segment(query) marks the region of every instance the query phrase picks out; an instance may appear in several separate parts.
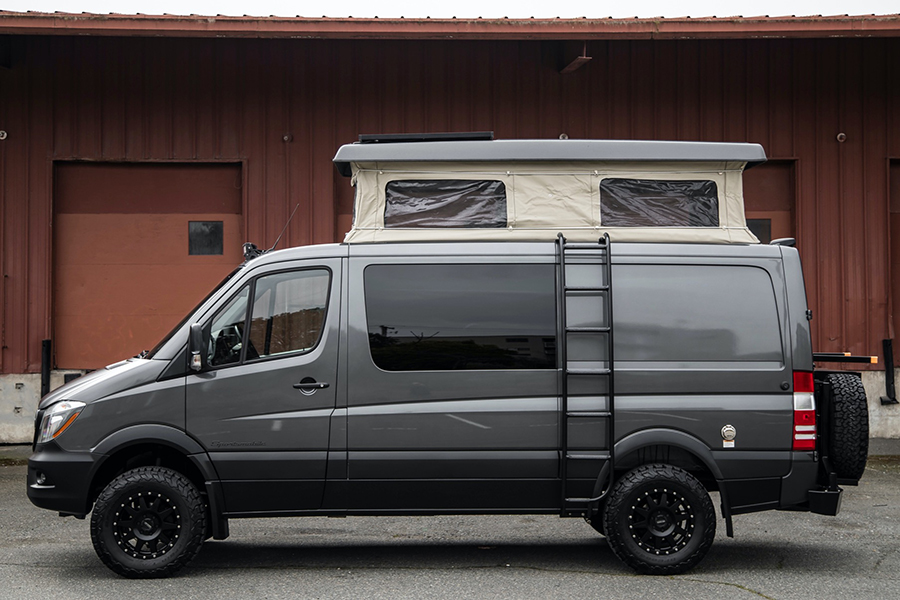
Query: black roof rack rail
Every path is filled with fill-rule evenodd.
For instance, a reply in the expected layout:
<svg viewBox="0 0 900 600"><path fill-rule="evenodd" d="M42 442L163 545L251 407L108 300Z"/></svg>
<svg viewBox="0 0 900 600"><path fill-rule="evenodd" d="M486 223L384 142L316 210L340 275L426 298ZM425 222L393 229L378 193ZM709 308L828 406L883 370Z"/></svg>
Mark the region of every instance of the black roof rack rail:
<svg viewBox="0 0 900 600"><path fill-rule="evenodd" d="M359 143L366 144L383 143L421 142L444 141L491 141L495 138L493 131L484 131L480 132L457 132L435 133L407 133L385 134L359 134Z"/></svg>

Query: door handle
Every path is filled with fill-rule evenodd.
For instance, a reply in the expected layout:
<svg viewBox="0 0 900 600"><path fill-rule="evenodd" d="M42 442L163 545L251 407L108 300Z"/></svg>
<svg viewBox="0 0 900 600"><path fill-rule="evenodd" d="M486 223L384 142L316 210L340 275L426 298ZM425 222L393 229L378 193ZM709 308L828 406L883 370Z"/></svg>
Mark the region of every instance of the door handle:
<svg viewBox="0 0 900 600"><path fill-rule="evenodd" d="M299 383L293 384L293 388L299 390L303 393L313 393L319 389L324 389L329 387L329 383L323 382L316 382L314 378L310 377L304 377Z"/></svg>
<svg viewBox="0 0 900 600"><path fill-rule="evenodd" d="M329 387L329 383L321 382L323 383L315 382L308 382L306 383L303 382L299 383L293 384L293 389L307 390L324 389Z"/></svg>

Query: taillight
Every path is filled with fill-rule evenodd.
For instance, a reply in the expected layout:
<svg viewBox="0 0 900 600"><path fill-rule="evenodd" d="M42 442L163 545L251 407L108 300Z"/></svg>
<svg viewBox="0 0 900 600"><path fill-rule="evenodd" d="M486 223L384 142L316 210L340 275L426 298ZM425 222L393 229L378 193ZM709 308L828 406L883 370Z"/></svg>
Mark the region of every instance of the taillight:
<svg viewBox="0 0 900 600"><path fill-rule="evenodd" d="M816 423L813 373L809 372L798 372L793 373L794 390L793 395L793 437L792 450L797 451L811 451L816 449Z"/></svg>

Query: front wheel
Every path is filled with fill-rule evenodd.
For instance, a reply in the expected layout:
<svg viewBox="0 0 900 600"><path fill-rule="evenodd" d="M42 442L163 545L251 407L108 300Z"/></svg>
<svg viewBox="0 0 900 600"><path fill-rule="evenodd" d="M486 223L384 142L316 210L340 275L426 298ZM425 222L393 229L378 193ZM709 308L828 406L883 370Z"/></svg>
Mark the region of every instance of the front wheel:
<svg viewBox="0 0 900 600"><path fill-rule="evenodd" d="M102 492L96 502L91 519L91 537L95 550L102 561L115 572L128 578L157 578L172 575L192 561L199 551L207 530L206 514L201 496L192 482L173 470L161 467L141 467L124 473L113 480Z"/></svg>
<svg viewBox="0 0 900 600"><path fill-rule="evenodd" d="M603 513L604 528L610 547L619 559L640 573L660 575L668 575L686 572L700 562L708 551L715 536L715 512L710 497L699 481L683 469L665 464L650 464L638 467L621 477L613 487Z"/></svg>

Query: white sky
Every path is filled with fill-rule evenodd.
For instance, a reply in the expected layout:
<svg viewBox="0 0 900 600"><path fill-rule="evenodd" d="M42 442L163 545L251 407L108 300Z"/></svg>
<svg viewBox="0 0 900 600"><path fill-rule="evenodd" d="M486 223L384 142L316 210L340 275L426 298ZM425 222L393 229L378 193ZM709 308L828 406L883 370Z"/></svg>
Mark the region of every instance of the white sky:
<svg viewBox="0 0 900 600"><path fill-rule="evenodd" d="M641 17L776 16L899 14L900 6L898 0L708 0L634 0L611 2L592 0L564 0L557 2L545 0L458 0L432 3L419 0L129 0L0 0L0 10L14 11L114 13L225 15L331 17L399 17L466 18L531 17L546 18L559 17L622 18Z"/></svg>

